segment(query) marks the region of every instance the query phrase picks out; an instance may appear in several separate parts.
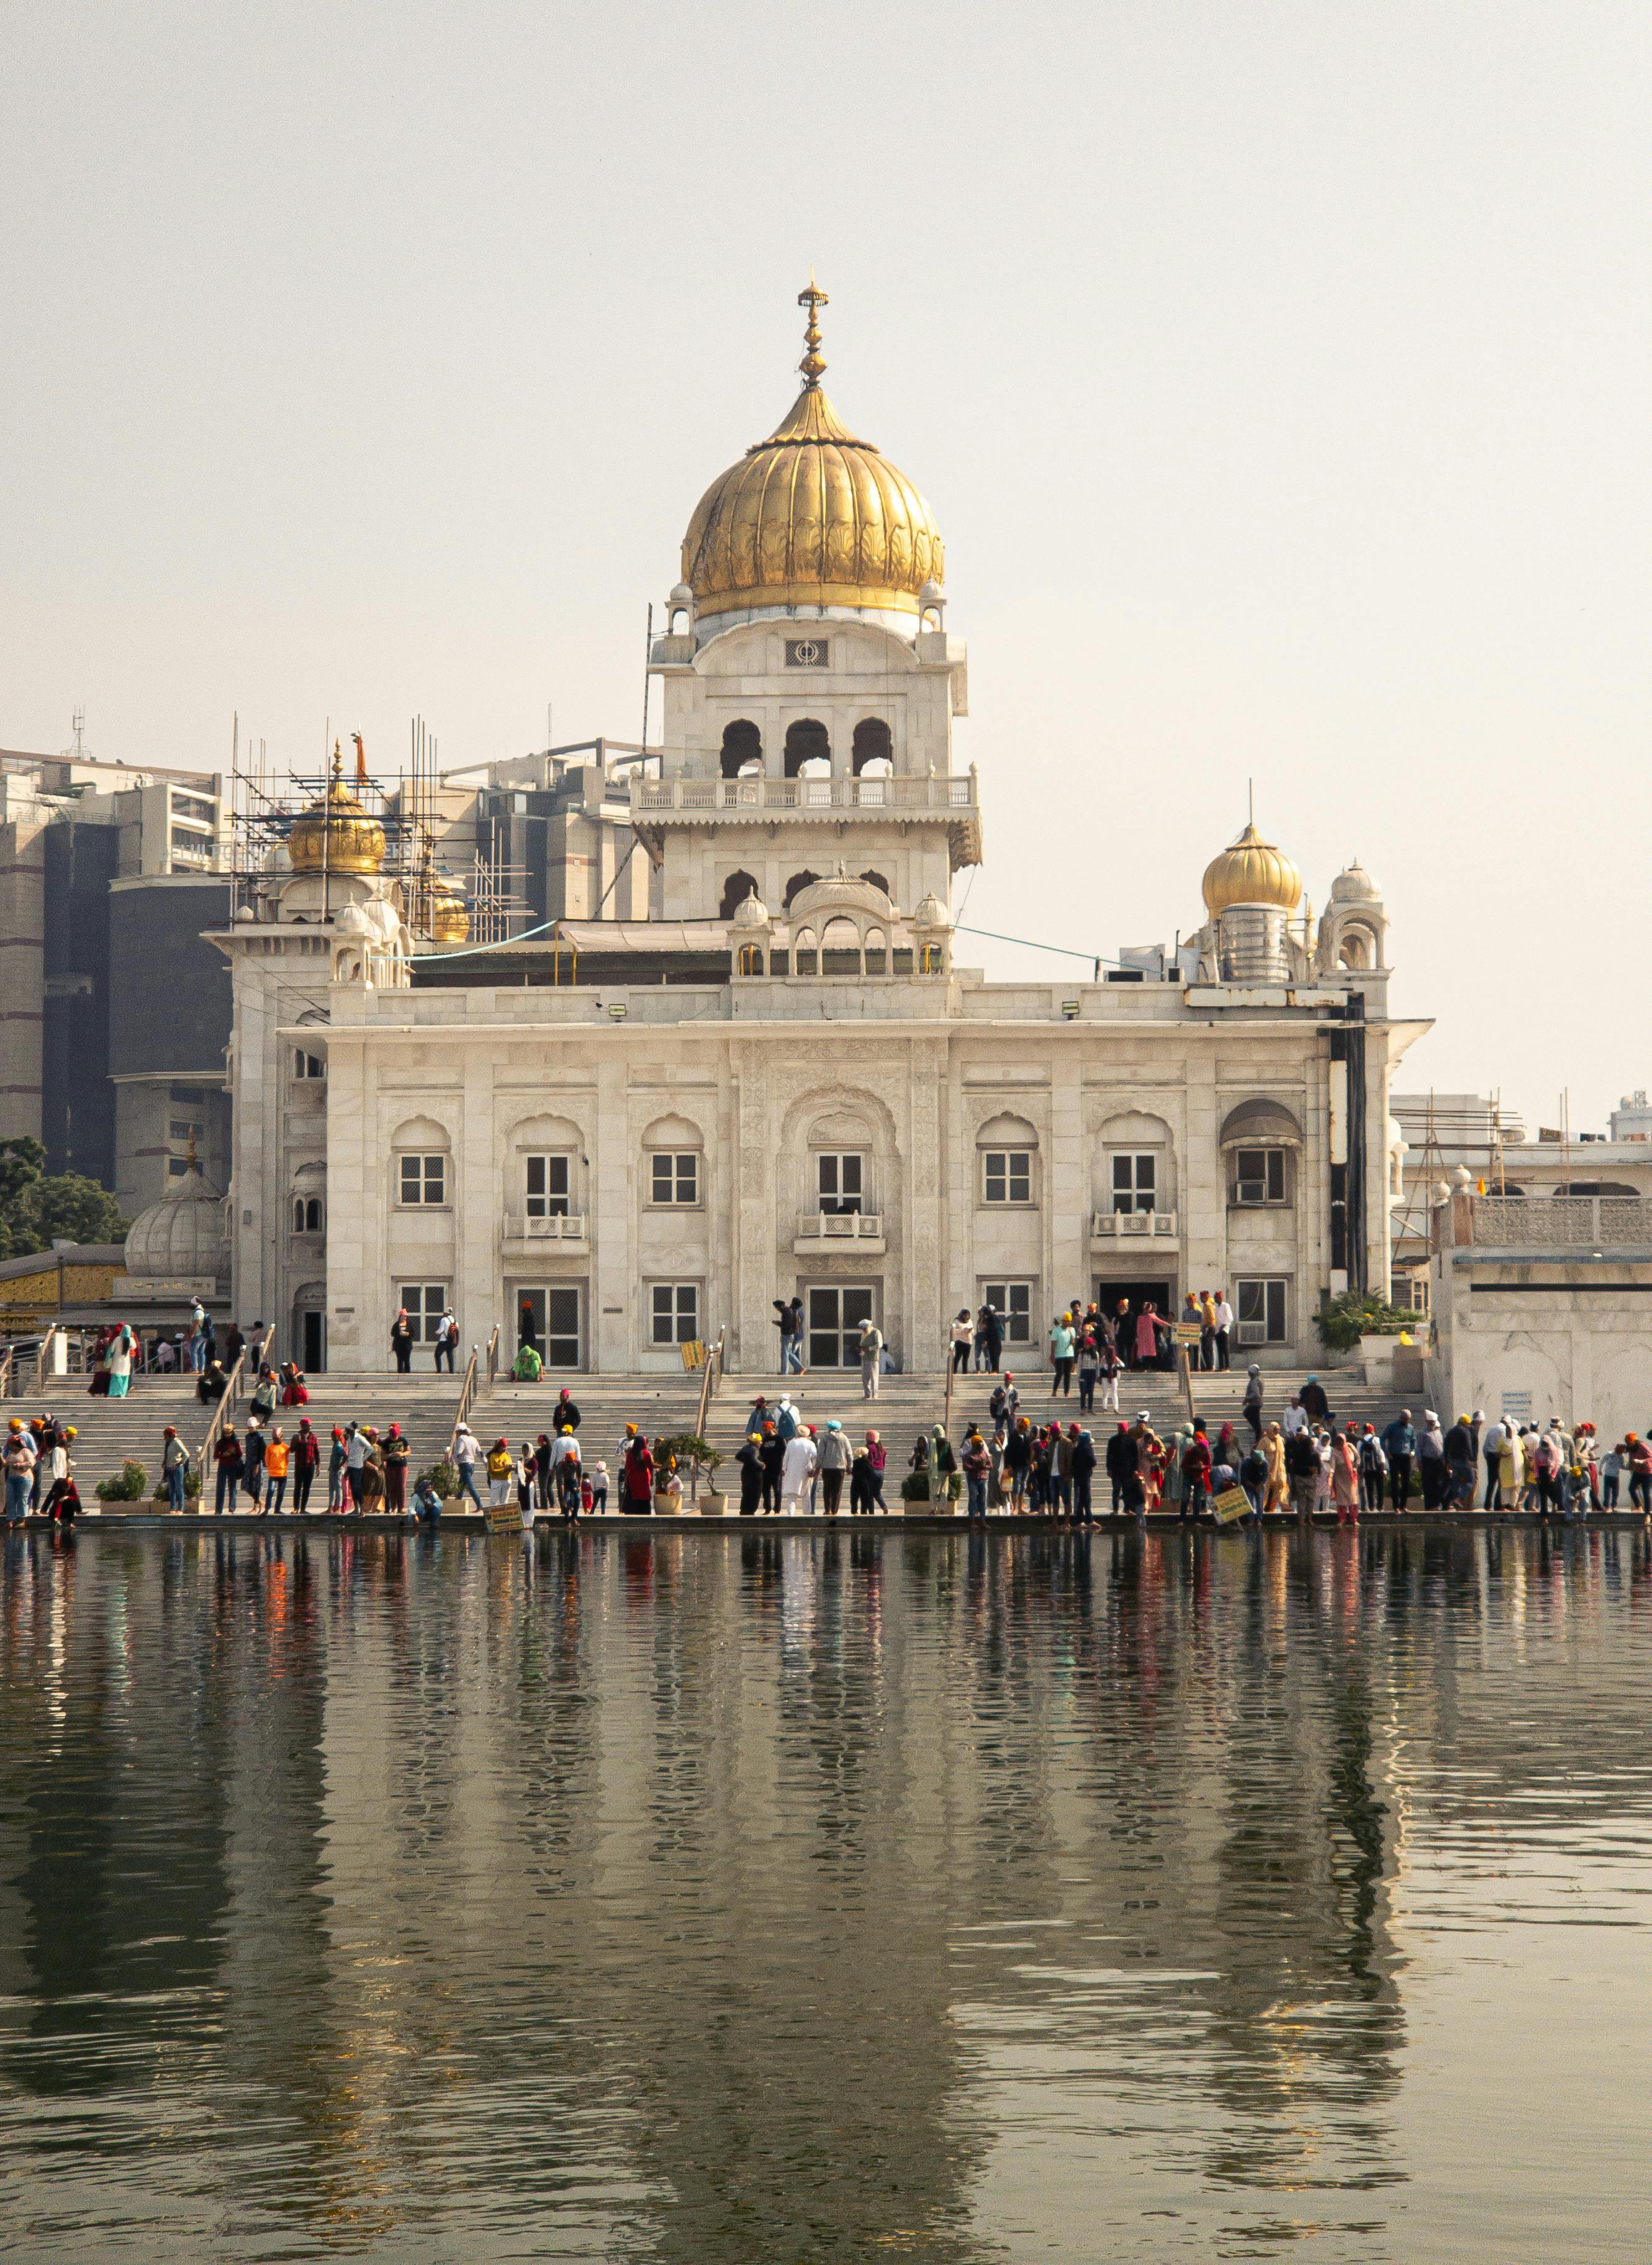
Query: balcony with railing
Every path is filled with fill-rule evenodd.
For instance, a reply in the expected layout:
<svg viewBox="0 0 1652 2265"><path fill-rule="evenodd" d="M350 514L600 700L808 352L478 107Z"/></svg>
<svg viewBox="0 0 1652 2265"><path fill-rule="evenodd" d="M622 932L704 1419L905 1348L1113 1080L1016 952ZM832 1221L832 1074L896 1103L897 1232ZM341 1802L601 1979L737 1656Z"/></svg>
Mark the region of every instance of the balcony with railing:
<svg viewBox="0 0 1652 2265"><path fill-rule="evenodd" d="M544 1213L513 1212L505 1213L502 1227L503 1239L507 1242L548 1243L556 1242L585 1245L588 1238L588 1220L583 1213L571 1212Z"/></svg>
<svg viewBox="0 0 1652 2265"><path fill-rule="evenodd" d="M1472 1199L1472 1242L1476 1248L1520 1250L1555 1249L1592 1253L1612 1249L1641 1250L1652 1247L1652 1201L1641 1198L1581 1194L1547 1198L1478 1197Z"/></svg>
<svg viewBox="0 0 1652 2265"><path fill-rule="evenodd" d="M779 778L760 774L735 778L634 778L630 783L632 819L658 823L675 819L700 823L720 814L739 816L779 812L804 817L815 814L835 821L861 815L885 816L889 812L974 813L979 805L974 768L967 774Z"/></svg>
<svg viewBox="0 0 1652 2265"><path fill-rule="evenodd" d="M1095 1212L1092 1217L1091 1242L1112 1242L1122 1240L1173 1240L1178 1234L1178 1214L1173 1211L1131 1211Z"/></svg>
<svg viewBox="0 0 1652 2265"><path fill-rule="evenodd" d="M849 1250L859 1256L882 1256L886 1249L885 1227L881 1213L874 1211L849 1212L804 1211L799 1213L793 1252L799 1256L819 1255L831 1251Z"/></svg>

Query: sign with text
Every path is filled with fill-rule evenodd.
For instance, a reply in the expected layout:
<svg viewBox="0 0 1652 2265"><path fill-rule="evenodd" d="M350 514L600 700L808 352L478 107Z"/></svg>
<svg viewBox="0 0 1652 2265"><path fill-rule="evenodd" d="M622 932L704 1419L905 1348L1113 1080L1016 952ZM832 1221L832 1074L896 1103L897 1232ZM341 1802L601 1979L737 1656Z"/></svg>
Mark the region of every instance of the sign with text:
<svg viewBox="0 0 1652 2265"><path fill-rule="evenodd" d="M1177 1345L1196 1347L1200 1344L1202 1336L1202 1325L1197 1321L1178 1320L1175 1326Z"/></svg>
<svg viewBox="0 0 1652 2265"><path fill-rule="evenodd" d="M1252 1512L1254 1506L1243 1489L1234 1486L1224 1489L1214 1497L1212 1507L1214 1520L1219 1526L1231 1525Z"/></svg>

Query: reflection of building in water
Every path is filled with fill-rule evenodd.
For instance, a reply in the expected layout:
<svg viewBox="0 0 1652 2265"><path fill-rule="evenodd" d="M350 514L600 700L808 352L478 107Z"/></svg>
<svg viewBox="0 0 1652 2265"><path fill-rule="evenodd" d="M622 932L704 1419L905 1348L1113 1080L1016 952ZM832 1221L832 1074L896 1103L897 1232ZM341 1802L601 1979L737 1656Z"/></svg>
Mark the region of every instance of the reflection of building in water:
<svg viewBox="0 0 1652 2265"><path fill-rule="evenodd" d="M393 2244L415 2225L456 2253L535 2227L589 2226L589 2252L698 2265L785 2256L801 2223L820 2254L973 2261L986 2253L1035 2122L1039 2179L1093 2208L1100 2181L1175 2180L1229 2225L1381 2218L1372 2191L1404 2172L1388 2124L1405 2030L1389 1914L1408 1803L1446 1833L1526 1793L1527 1760L1506 1728L1517 1686L1558 1740L1639 1739L1638 1697L1592 1670L1652 1591L1645 1542L1502 1535L1360 1539L872 1534L840 1531L484 1541L189 1536L153 1549L93 1536L0 1587L0 1701L10 1732L0 1843L0 1987L36 2009L27 2046L0 2045L25 2091L107 2088L184 2058L206 2136L175 2135L156 2178L234 2183L236 2207Z"/></svg>

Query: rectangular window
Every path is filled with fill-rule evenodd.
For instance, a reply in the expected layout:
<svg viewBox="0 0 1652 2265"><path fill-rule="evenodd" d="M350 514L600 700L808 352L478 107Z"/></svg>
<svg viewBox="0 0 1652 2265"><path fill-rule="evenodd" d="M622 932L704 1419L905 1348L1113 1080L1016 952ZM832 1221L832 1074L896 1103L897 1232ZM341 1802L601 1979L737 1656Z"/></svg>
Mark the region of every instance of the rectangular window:
<svg viewBox="0 0 1652 2265"><path fill-rule="evenodd" d="M218 805L211 800L186 793L174 790L171 798L171 807L174 817L196 821L215 828L218 821Z"/></svg>
<svg viewBox="0 0 1652 2265"><path fill-rule="evenodd" d="M442 1205L446 1201L446 1157L444 1154L404 1154L399 1158L399 1201L404 1205Z"/></svg>
<svg viewBox="0 0 1652 2265"><path fill-rule="evenodd" d="M439 1324L448 1301L448 1286L445 1284L414 1283L399 1285L397 1302L406 1310L415 1343L432 1344L435 1342Z"/></svg>
<svg viewBox="0 0 1652 2265"><path fill-rule="evenodd" d="M696 1205L699 1201L699 1156L697 1152L657 1152L651 1155L651 1202L655 1205Z"/></svg>
<svg viewBox="0 0 1652 2265"><path fill-rule="evenodd" d="M1286 1201L1286 1172L1285 1150L1278 1147L1241 1148L1234 1151L1233 1203L1244 1205L1282 1205Z"/></svg>
<svg viewBox="0 0 1652 2265"><path fill-rule="evenodd" d="M1286 1342L1286 1281L1279 1278L1241 1278L1237 1283L1237 1315L1240 1346L1277 1344Z"/></svg>
<svg viewBox="0 0 1652 2265"><path fill-rule="evenodd" d="M1034 1285L1030 1281L985 1282L981 1286L981 1300L1004 1315L1003 1330L1005 1343L1019 1344L1031 1342L1030 1318Z"/></svg>
<svg viewBox="0 0 1652 2265"><path fill-rule="evenodd" d="M818 1153L817 1157L817 1188L819 1212L835 1215L860 1214L864 1208L865 1188L864 1156L857 1152Z"/></svg>
<svg viewBox="0 0 1652 2265"><path fill-rule="evenodd" d="M1111 1159L1111 1209L1115 1213L1154 1213L1158 1208L1155 1152L1116 1153Z"/></svg>
<svg viewBox="0 0 1652 2265"><path fill-rule="evenodd" d="M1029 1204L1031 1199L1031 1153L1025 1151L983 1151L984 1200L989 1204Z"/></svg>
<svg viewBox="0 0 1652 2265"><path fill-rule="evenodd" d="M175 826L171 829L170 839L171 856L175 859L183 859L193 862L205 862L209 859L213 848L212 837Z"/></svg>
<svg viewBox="0 0 1652 2265"><path fill-rule="evenodd" d="M693 1341L699 1336L699 1293L697 1284L657 1285L651 1286L651 1343L657 1346L669 1346Z"/></svg>
<svg viewBox="0 0 1652 2265"><path fill-rule="evenodd" d="M548 1369L578 1370L581 1355L581 1292L579 1285L525 1289L517 1291L517 1347L532 1343Z"/></svg>
<svg viewBox="0 0 1652 2265"><path fill-rule="evenodd" d="M565 1217L571 1214L571 1158L566 1154L533 1154L526 1158L526 1213L529 1218Z"/></svg>
<svg viewBox="0 0 1652 2265"><path fill-rule="evenodd" d="M326 1073L324 1058L298 1049L295 1056L294 1075L297 1080L311 1080L324 1079Z"/></svg>

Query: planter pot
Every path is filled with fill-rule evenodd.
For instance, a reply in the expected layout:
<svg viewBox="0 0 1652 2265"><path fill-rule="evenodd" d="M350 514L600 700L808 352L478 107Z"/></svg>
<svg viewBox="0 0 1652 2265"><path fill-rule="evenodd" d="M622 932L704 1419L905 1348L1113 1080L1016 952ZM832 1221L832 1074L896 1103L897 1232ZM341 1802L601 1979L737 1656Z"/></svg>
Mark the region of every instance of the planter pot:
<svg viewBox="0 0 1652 2265"><path fill-rule="evenodd" d="M653 1515L661 1517L680 1515L681 1511L681 1497L657 1492L653 1498Z"/></svg>
<svg viewBox="0 0 1652 2265"><path fill-rule="evenodd" d="M1400 1349L1397 1337L1390 1335L1362 1335L1359 1343L1359 1353L1364 1366L1365 1380L1367 1386L1375 1388L1391 1388L1394 1381L1395 1357Z"/></svg>
<svg viewBox="0 0 1652 2265"><path fill-rule="evenodd" d="M722 1517L728 1514L727 1508L728 1497L723 1493L709 1492L699 1497L698 1504L699 1514L704 1517Z"/></svg>

